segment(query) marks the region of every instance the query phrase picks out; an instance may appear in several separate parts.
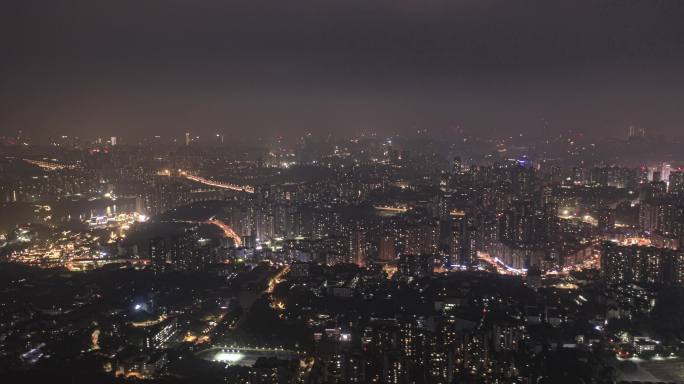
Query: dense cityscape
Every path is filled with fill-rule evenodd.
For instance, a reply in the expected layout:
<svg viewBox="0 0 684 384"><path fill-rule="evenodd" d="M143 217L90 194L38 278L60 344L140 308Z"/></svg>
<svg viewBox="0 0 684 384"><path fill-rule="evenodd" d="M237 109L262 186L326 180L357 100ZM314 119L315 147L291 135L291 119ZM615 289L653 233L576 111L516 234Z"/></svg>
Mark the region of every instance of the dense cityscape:
<svg viewBox="0 0 684 384"><path fill-rule="evenodd" d="M46 145L35 145L21 133L3 138L1 163L2 315L0 322L0 370L11 377L61 377L103 382L355 383L454 383L611 382L622 380L678 382L684 379L683 285L684 281L684 169L679 146L641 128L627 127L623 138L594 142L572 133L525 145L520 137L485 140L457 131L449 140L425 130L411 136L366 134L348 139L306 134L292 141L276 138L237 147L219 134L204 139L189 133L180 138L154 137L130 144L121 136L86 141L64 135Z"/></svg>
<svg viewBox="0 0 684 384"><path fill-rule="evenodd" d="M684 384L684 0L2 0L0 10L0 383L152 384Z"/></svg>

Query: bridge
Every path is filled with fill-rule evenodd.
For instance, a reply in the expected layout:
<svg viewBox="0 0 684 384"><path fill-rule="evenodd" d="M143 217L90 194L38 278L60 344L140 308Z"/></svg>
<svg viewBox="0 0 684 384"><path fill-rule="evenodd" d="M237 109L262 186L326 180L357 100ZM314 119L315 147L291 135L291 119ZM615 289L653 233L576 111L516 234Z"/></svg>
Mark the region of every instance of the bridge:
<svg viewBox="0 0 684 384"><path fill-rule="evenodd" d="M223 182L218 181L204 178L190 173L186 171L180 170L179 175L189 180L209 186L219 188L245 192L250 193L254 193L254 189L252 186L246 185L243 186L231 183Z"/></svg>
<svg viewBox="0 0 684 384"><path fill-rule="evenodd" d="M399 213L403 213L408 211L408 207L405 205L373 205L374 209L382 211L395 212Z"/></svg>
<svg viewBox="0 0 684 384"><path fill-rule="evenodd" d="M72 165L65 165L54 162L51 162L39 160L24 159L22 160L28 163L39 167L43 169L52 171L53 170L69 169L73 169L76 167Z"/></svg>

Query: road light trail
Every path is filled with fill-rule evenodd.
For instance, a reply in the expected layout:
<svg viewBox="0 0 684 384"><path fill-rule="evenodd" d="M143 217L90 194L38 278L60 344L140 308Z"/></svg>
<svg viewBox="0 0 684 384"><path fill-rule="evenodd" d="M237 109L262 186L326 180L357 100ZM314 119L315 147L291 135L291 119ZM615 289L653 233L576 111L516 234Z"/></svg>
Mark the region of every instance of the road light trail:
<svg viewBox="0 0 684 384"><path fill-rule="evenodd" d="M511 267L507 265L502 261L497 258L491 257L488 253L477 251L477 258L485 262L495 268L498 274L511 275L522 275L526 273L526 270L518 269Z"/></svg>
<svg viewBox="0 0 684 384"><path fill-rule="evenodd" d="M408 208L405 206L401 206L381 205L374 205L374 208L377 210L393 212L403 213L408 211Z"/></svg>
<svg viewBox="0 0 684 384"><path fill-rule="evenodd" d="M239 235L229 226L223 222L217 219L213 219L206 221L207 224L211 224L220 228L223 232L225 237L231 238L234 240L236 247L242 246L242 241Z"/></svg>
<svg viewBox="0 0 684 384"><path fill-rule="evenodd" d="M24 159L22 160L28 163L39 167L46 170L55 170L68 169L72 169L75 167L72 165L65 165L54 162L50 162L38 160Z"/></svg>
<svg viewBox="0 0 684 384"><path fill-rule="evenodd" d="M243 191L249 193L254 193L254 188L248 185L242 186L235 184L217 181L208 179L188 173L187 171L180 171L180 175L186 179L206 185L210 186L224 189L228 189L238 191Z"/></svg>
<svg viewBox="0 0 684 384"><path fill-rule="evenodd" d="M269 295L273 293L275 286L281 282L284 275L285 276L290 271L290 267L291 266L287 265L285 267L270 279L267 288L264 292L265 293Z"/></svg>
<svg viewBox="0 0 684 384"><path fill-rule="evenodd" d="M179 220L157 221L160 222L183 223L192 224L200 224L215 225L221 229L225 237L230 238L234 240L236 246L239 247L243 244L240 236L228 225L222 221L219 220L212 217L211 219L205 221L183 220Z"/></svg>

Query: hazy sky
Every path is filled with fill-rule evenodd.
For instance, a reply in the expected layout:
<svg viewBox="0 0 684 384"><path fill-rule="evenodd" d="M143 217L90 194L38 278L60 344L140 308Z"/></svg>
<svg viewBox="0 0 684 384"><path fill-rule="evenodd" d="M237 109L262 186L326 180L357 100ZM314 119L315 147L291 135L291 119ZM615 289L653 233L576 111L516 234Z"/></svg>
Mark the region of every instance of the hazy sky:
<svg viewBox="0 0 684 384"><path fill-rule="evenodd" d="M137 0L4 0L0 4L0 132L6 134L22 129L32 135L122 136L125 140L158 134L178 136L187 131L202 136L218 132L245 137L278 133L326 132L353 133L362 131L407 132L420 128L462 127L469 131L497 134L542 132L545 120L553 131L572 129L596 134L620 134L631 124L668 134L684 133L684 2L676 0L619 1L425 0L408 1L312 0L301 1Z"/></svg>

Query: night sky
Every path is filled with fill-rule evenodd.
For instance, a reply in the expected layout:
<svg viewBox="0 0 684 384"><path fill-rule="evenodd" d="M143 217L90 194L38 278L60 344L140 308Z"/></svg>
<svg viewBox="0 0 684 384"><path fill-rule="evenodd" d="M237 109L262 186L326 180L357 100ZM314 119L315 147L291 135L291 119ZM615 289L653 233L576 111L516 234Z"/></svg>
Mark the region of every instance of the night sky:
<svg viewBox="0 0 684 384"><path fill-rule="evenodd" d="M51 135L77 135L88 138L116 135L130 141L154 135L179 137L187 130L199 136L220 133L248 138L271 134L290 135L315 132L349 135L361 132L406 133L421 129L460 128L488 135L523 133L533 136L543 132L572 130L598 135L622 135L631 124L664 134L682 135L684 128L684 1L646 1L396 0L392 1L260 0L238 1L198 0L82 0L2 0L0 6L0 134L12 134L20 128L35 138Z"/></svg>

